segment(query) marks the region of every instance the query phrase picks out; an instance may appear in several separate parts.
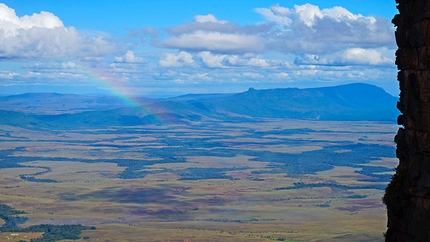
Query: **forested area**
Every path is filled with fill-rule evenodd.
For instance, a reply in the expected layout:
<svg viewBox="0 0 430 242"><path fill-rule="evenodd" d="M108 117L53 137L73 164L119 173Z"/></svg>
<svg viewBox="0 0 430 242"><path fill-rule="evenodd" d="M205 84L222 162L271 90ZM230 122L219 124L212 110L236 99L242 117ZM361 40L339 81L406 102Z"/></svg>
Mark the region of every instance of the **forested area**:
<svg viewBox="0 0 430 242"><path fill-rule="evenodd" d="M23 224L29 219L23 216L16 216L20 214L25 214L24 211L17 210L11 207L4 204L0 204L0 218L6 222L0 226L0 232L19 232L24 233L39 232L43 233L42 237L29 240L32 242L53 242L66 239L71 240L77 240L81 238L79 236L83 230L94 230L97 228L93 227L84 226L79 224L65 225L58 225L46 224L34 225L29 227L23 228L17 226Z"/></svg>

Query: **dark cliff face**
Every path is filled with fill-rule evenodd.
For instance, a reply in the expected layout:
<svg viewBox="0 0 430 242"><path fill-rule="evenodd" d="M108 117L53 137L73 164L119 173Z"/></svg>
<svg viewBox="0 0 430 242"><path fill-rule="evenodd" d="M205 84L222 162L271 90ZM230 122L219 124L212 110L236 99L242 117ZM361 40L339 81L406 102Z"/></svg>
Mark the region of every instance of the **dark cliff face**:
<svg viewBox="0 0 430 242"><path fill-rule="evenodd" d="M399 70L398 77L401 93L397 107L402 113L398 119L398 123L403 126L398 132L395 138L397 145L396 155L400 160L396 172L387 188L383 200L387 207L388 217L388 229L386 233L386 241L430 241L430 0L397 0L399 13L394 17L393 22L397 27L396 38L398 49L396 53L396 63Z"/></svg>

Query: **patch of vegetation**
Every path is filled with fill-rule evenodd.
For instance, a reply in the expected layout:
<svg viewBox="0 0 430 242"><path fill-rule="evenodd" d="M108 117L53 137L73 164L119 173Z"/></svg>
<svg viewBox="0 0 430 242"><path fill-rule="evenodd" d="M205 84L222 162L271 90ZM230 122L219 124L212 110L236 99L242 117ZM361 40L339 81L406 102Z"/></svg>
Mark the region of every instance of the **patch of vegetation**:
<svg viewBox="0 0 430 242"><path fill-rule="evenodd" d="M11 207L4 204L0 204L0 218L6 222L2 225L0 227L3 231L3 228L8 228L15 227L19 224L21 224L25 223L28 219L27 217L19 216L14 216L20 214L25 214L25 212L23 211L17 210Z"/></svg>
<svg viewBox="0 0 430 242"><path fill-rule="evenodd" d="M362 166L360 171L354 171L357 173L365 175L371 177L371 179L359 180L360 181L382 182L388 183L391 179L392 175L388 174L374 174L377 173L388 172L392 172L394 171L390 168L383 167L379 166Z"/></svg>
<svg viewBox="0 0 430 242"><path fill-rule="evenodd" d="M185 163L187 157L198 156L230 157L241 156L251 156L253 161L271 162L270 169L259 171L253 171L254 174L285 173L292 175L298 175L309 174L332 169L336 166L346 166L362 168L359 173L372 177L373 182L388 182L391 175L379 175L373 173L390 171L389 169L380 167L367 167L360 165L381 157L395 157L395 147L369 144L353 144L349 142L342 142L343 145L327 146L320 150L309 151L296 154L256 150L247 150L226 148L231 145L221 141L214 141L214 138L183 138L180 133L173 136L161 133L157 137L164 148L148 148L142 145L141 150L149 159L82 159L59 157L30 157L13 155L13 151L21 151L21 148L0 153L0 168L23 167L20 163L36 160L47 161L76 161L89 163L100 162L115 163L119 166L127 168L118 176L122 179L130 179L141 178L157 172L143 171L144 167L156 164L171 163ZM223 173L234 170L212 170L208 172L196 169L183 172L184 179L232 179ZM272 133L287 134L296 132L303 133L310 133L311 129L287 129L267 132L268 134ZM37 174L21 176L22 179L35 182L57 182L49 179L38 179L33 176ZM259 132L253 133L247 133L242 137L264 136L266 132ZM217 140L231 140L231 136L217 136ZM119 149L131 148L127 146L111 144ZM350 150L350 152L336 152L340 150ZM274 145L281 141L274 141ZM88 144L94 146L101 144ZM119 136L119 140L124 139ZM289 142L299 142L294 140ZM50 169L45 167L39 168Z"/></svg>
<svg viewBox="0 0 430 242"><path fill-rule="evenodd" d="M271 170L266 173L277 173L275 172L293 174L309 174L332 169L336 166L346 166L363 168L359 164L367 163L379 157L395 157L395 148L387 146L363 144L348 144L350 145L338 146L330 146L320 150L304 152L299 154L290 154L264 151L266 152L254 152L248 151L246 155L256 156L258 157L251 160L277 163L270 166L275 169ZM343 153L335 152L344 149L351 150L351 152ZM261 174L265 171L255 171L254 174Z"/></svg>
<svg viewBox="0 0 430 242"><path fill-rule="evenodd" d="M94 230L96 227L92 227L84 226L79 224L75 225L60 225L44 224L39 225L34 225L27 228L20 228L16 227L2 228L2 232L17 232L26 233L43 232L42 237L29 240L31 242L53 242L63 240L77 240L81 239L79 236L83 230Z"/></svg>
<svg viewBox="0 0 430 242"><path fill-rule="evenodd" d="M8 157L13 157L13 152L17 150L17 149L13 150L0 150L0 169L8 168L12 168L23 167L22 165L18 164L15 159L11 159Z"/></svg>
<svg viewBox="0 0 430 242"><path fill-rule="evenodd" d="M43 237L29 240L32 242L52 242L62 240L76 240L80 239L79 235L81 234L82 230L94 230L97 228L93 227L84 226L79 224L75 225L55 225L47 224L35 225L25 228L16 227L20 224L24 224L29 218L22 216L13 216L19 214L25 214L25 211L17 210L9 206L4 204L0 204L0 218L6 222L0 227L1 232L21 232L26 233L41 232L45 233L41 236Z"/></svg>
<svg viewBox="0 0 430 242"><path fill-rule="evenodd" d="M275 188L275 190L291 190L305 188L318 188L322 187L335 188L347 190L352 189L373 189L384 190L386 186L387 185L377 185L359 186L355 186L343 185L336 183L332 182L328 183L309 183L297 182L293 184L295 185L293 186L285 187Z"/></svg>
<svg viewBox="0 0 430 242"><path fill-rule="evenodd" d="M225 168L189 168L184 170L178 171L178 174L182 176L183 177L178 180L193 180L214 179L228 179L233 180L233 176L228 176L224 173L226 172L234 170L238 170L239 169L231 168L233 169Z"/></svg>
<svg viewBox="0 0 430 242"><path fill-rule="evenodd" d="M20 210L16 210L16 209L4 204L0 204L0 214L8 215L25 214L25 212Z"/></svg>
<svg viewBox="0 0 430 242"><path fill-rule="evenodd" d="M410 167L408 166L401 166L399 165L396 169L396 173L392 177L392 179L386 188L385 193L383 197L383 201L387 206L388 216L394 219L404 216L402 205L402 200L405 196L402 191L402 186L407 177Z"/></svg>
<svg viewBox="0 0 430 242"><path fill-rule="evenodd" d="M36 178L33 176L24 175L20 175L20 178L27 181L31 182L35 182L50 183L55 183L59 182L57 180L49 179L40 179Z"/></svg>
<svg viewBox="0 0 430 242"><path fill-rule="evenodd" d="M20 177L22 179L31 182L35 182L52 183L57 183L58 181L51 179L40 179L33 177L35 176L47 173L52 171L53 170L49 167L31 166L34 168L38 168L45 169L45 171L37 172L33 174L21 174Z"/></svg>

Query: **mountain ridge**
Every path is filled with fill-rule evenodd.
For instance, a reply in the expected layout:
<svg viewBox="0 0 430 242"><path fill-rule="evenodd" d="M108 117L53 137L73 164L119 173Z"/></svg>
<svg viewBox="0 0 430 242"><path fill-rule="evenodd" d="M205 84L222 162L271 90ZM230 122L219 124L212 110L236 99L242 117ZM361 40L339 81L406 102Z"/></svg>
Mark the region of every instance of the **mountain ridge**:
<svg viewBox="0 0 430 242"><path fill-rule="evenodd" d="M248 121L257 118L279 118L350 121L395 121L399 113L396 107L397 99L384 91L382 88L367 84L359 83L338 86L300 89L296 88L283 88L258 90L250 87L246 92L231 94L193 94L158 100L142 99L147 103L134 107L119 106L115 99L116 106L110 106L106 103L88 102L85 110L81 112L45 113L38 114L6 110L1 113L4 117L0 118L0 124L5 124L19 126L31 126L38 125L57 128L96 127L144 125L183 124L191 122L211 119L221 121L225 120ZM26 99L20 96L20 106L26 106L26 101L30 104L39 101L30 98ZM59 101L62 94L51 94ZM110 101L110 98L98 97L98 100ZM72 104L63 101L63 106ZM37 97L37 95L27 95L27 97ZM2 98L3 101L7 100L8 96ZM71 98L67 94L64 99ZM51 96L44 93L44 97ZM85 100L81 96L79 100ZM49 103L49 99L43 100Z"/></svg>

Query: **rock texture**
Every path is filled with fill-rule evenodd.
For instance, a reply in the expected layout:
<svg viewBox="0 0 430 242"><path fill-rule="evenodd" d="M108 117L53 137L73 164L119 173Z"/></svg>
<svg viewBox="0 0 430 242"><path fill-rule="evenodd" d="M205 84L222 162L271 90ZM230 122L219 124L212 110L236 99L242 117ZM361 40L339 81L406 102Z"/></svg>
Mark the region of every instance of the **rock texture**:
<svg viewBox="0 0 430 242"><path fill-rule="evenodd" d="M383 199L388 211L388 229L386 233L386 241L430 241L430 0L396 0L399 13L393 19L393 24L397 26L396 37L398 48L396 55L396 63L399 69L398 76L401 93L397 107L402 113L398 118L398 123L404 127L399 129L395 139L397 146L396 152L399 162L396 172L387 188Z"/></svg>

